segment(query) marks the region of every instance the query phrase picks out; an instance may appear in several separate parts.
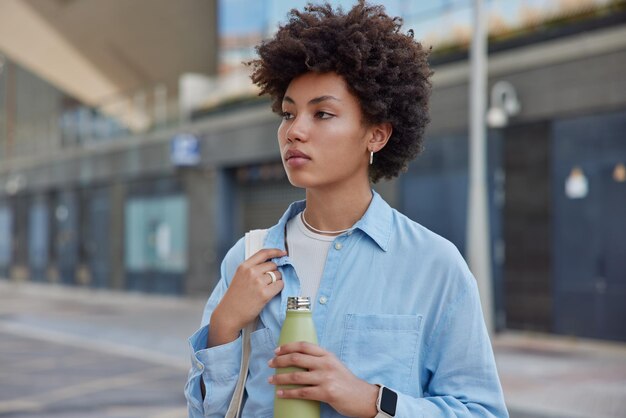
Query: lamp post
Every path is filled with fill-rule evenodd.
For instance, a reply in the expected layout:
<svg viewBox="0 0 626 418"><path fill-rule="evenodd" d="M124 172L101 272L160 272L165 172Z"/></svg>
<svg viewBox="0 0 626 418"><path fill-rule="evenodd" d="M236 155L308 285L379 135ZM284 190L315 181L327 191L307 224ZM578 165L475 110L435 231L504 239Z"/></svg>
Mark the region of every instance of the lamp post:
<svg viewBox="0 0 626 418"><path fill-rule="evenodd" d="M487 157L485 117L486 113L487 55L487 34L485 26L484 0L474 0L473 15L473 34L470 51L470 118L469 122L470 130L469 153L469 193L467 227L466 252L469 266L477 281L486 327L491 334L494 330L494 311L492 277L488 195L487 190Z"/></svg>

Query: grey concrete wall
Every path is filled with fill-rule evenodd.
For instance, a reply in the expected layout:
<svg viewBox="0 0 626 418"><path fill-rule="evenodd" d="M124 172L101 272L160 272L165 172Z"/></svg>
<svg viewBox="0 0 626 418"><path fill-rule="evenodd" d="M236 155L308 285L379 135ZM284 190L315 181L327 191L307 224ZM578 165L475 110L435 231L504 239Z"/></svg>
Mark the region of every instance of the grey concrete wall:
<svg viewBox="0 0 626 418"><path fill-rule="evenodd" d="M0 165L0 185L4 185L11 177L21 176L24 190L42 190L59 187L61 185L86 185L96 182L107 182L113 180L126 180L155 175L174 175L176 169L170 161L170 141L178 132L191 132L197 134L201 140L202 166L209 168L223 166L232 166L275 159L278 152L276 132L280 119L266 108L262 107L224 115L190 125L153 134L142 138L131 138L106 144L101 144L79 149L69 149L62 153L45 157L37 156L30 159L16 159L9 165ZM6 193L5 187L0 187L0 196Z"/></svg>
<svg viewBox="0 0 626 418"><path fill-rule="evenodd" d="M490 55L488 66L488 92L495 82L502 80L509 81L515 87L522 106L521 113L510 120L511 125L587 113L613 110L626 107L626 26L588 33L583 33L570 38L551 41ZM432 121L428 129L428 134L435 135L468 131L469 99L468 93L469 65L466 61L434 68L433 89L431 100L431 111Z"/></svg>
<svg viewBox="0 0 626 418"><path fill-rule="evenodd" d="M61 104L64 96L62 92L15 63L7 60L4 71L0 71L0 168L14 158L28 158L36 155L46 156L60 148L60 130L57 125L57 118L61 111Z"/></svg>

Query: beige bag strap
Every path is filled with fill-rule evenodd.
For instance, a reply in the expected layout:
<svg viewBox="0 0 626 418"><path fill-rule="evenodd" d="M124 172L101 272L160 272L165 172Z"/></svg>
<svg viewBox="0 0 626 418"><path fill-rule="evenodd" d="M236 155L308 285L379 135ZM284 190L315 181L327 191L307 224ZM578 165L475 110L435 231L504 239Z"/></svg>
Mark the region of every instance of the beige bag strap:
<svg viewBox="0 0 626 418"><path fill-rule="evenodd" d="M242 352L240 372L236 386L227 412L224 418L238 418L241 414L243 395L245 389L245 385L248 373L251 347L250 346L250 334L255 331L258 320L258 316L242 330ZM247 259L258 251L263 248L264 241L268 231L266 230L252 230L245 234L245 259Z"/></svg>

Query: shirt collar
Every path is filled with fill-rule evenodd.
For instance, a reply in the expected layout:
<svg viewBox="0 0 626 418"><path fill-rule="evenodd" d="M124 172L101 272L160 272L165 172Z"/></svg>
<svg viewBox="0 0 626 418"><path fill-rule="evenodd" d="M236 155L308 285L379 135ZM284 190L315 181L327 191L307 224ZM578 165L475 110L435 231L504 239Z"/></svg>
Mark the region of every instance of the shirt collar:
<svg viewBox="0 0 626 418"><path fill-rule="evenodd" d="M392 229L392 218L393 210L381 196L376 191L372 190L373 198L367 210L361 219L354 226L360 229L376 242L383 251L387 251Z"/></svg>
<svg viewBox="0 0 626 418"><path fill-rule="evenodd" d="M354 229L359 229L371 238L383 251L387 251L391 233L392 213L392 209L376 191L372 190L373 197L367 210L361 219L354 225ZM284 233L287 222L293 217L303 211L306 205L305 200L293 202L282 216L277 224L269 229L264 244L264 248L276 248L285 250Z"/></svg>

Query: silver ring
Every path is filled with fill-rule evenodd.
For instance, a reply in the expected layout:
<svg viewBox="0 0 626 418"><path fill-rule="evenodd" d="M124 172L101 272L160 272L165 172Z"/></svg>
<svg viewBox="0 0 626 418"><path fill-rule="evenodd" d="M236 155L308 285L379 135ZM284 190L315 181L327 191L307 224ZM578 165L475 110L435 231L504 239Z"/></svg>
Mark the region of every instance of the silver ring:
<svg viewBox="0 0 626 418"><path fill-rule="evenodd" d="M271 280L272 280L270 284L272 284L276 282L277 280L277 278L273 271L269 271L264 274L268 274L271 278Z"/></svg>

